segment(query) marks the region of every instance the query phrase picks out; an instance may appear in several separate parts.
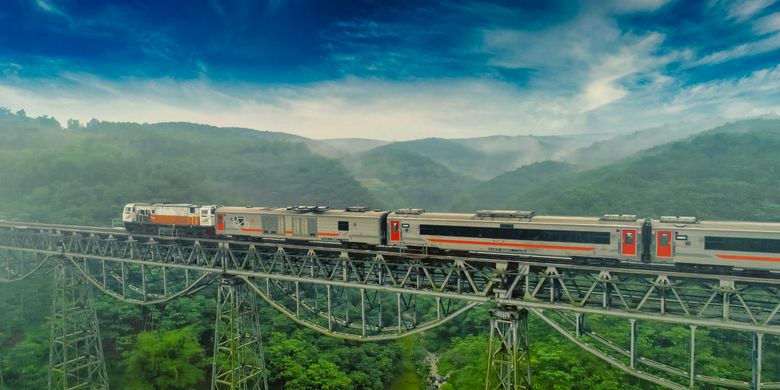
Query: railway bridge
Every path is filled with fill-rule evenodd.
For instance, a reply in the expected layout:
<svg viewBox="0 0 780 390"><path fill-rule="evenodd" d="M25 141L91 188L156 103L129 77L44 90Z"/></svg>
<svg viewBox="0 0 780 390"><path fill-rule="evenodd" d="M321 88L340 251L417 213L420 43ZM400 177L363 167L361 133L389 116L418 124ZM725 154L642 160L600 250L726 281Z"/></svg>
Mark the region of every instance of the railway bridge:
<svg viewBox="0 0 780 390"><path fill-rule="evenodd" d="M360 341L390 340L431 329L453 319L478 305L491 305L489 350L484 352L487 360L486 389L532 388L527 322L529 315L536 316L578 346L631 375L671 389L681 389L716 386L739 389L780 389L780 379L762 376L763 353L768 338L780 336L780 275L680 269L645 265L578 264L562 259L474 254L466 257L343 248L322 244L296 245L280 242L255 242L138 235L119 229L0 221L0 283L20 283L37 272L53 272L55 290L52 302L49 384L50 389L108 389L108 384L93 296L95 290L122 301L140 305L153 305L193 293L212 283L218 283L211 389L267 389L266 371L256 306L258 297L297 323L327 336ZM702 328L748 333L752 340L749 378L727 378L705 374L707 368L697 364L697 333ZM658 353L641 349L637 341L643 329L639 324L653 322L686 327L690 336L686 346L688 361L683 367L667 363ZM625 323L625 334L617 340L609 340L595 330L589 318L616 317Z"/></svg>

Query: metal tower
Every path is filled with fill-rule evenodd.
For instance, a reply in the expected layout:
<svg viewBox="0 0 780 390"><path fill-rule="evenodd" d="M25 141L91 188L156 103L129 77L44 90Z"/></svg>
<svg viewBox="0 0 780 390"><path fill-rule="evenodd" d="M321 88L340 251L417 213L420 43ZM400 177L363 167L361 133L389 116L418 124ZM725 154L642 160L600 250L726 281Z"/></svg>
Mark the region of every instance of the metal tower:
<svg viewBox="0 0 780 390"><path fill-rule="evenodd" d="M527 325L528 310L513 307L501 307L491 310L490 333L487 368L486 390L508 390L531 389L530 355L529 351Z"/></svg>
<svg viewBox="0 0 780 390"><path fill-rule="evenodd" d="M219 286L215 329L213 363L212 368L212 390L220 389L239 390L251 390L268 389L261 335L259 325L259 317L256 307L256 295L243 280L233 277L223 276Z"/></svg>
<svg viewBox="0 0 780 390"><path fill-rule="evenodd" d="M75 273L72 267L65 260L54 269L54 289L50 326L50 345L49 390L87 389L106 390L108 385L105 362L98 326L91 286Z"/></svg>

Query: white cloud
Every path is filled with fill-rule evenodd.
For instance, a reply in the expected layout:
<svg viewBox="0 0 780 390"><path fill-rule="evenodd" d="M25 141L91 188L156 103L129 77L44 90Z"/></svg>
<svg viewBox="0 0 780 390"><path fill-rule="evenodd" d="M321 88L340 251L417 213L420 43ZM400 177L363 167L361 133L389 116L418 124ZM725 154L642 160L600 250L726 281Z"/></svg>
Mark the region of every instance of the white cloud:
<svg viewBox="0 0 780 390"><path fill-rule="evenodd" d="M35 0L35 4L42 10L48 13L54 14L65 18L69 19L69 17L63 10L58 7L50 0Z"/></svg>
<svg viewBox="0 0 780 390"><path fill-rule="evenodd" d="M780 30L780 12L778 12L756 19L753 23L753 29L757 34L762 35L774 32Z"/></svg>
<svg viewBox="0 0 780 390"><path fill-rule="evenodd" d="M726 2L728 4L727 9L728 17L740 21L744 21L750 18L775 2L774 0L730 0Z"/></svg>
<svg viewBox="0 0 780 390"><path fill-rule="evenodd" d="M611 3L610 5L615 11L622 12L647 12L654 11L669 3L670 0L635 0L631 1L616 1Z"/></svg>
<svg viewBox="0 0 780 390"><path fill-rule="evenodd" d="M780 48L780 32L770 35L765 38L735 46L728 49L716 52L708 55L694 62L692 65L708 65L721 63L743 57L765 53Z"/></svg>
<svg viewBox="0 0 780 390"><path fill-rule="evenodd" d="M24 108L30 115L53 115L62 122L70 118L87 121L93 118L112 121L145 122L181 121L289 132L313 138L360 137L396 140L429 137L468 137L498 134L563 134L580 132L629 131L682 121L725 116L732 118L757 115L780 110L780 67L755 72L747 77L733 81L720 81L685 87L661 73L651 74L645 87L628 93L610 79L593 79L584 93L565 96L537 90L530 91L497 81L475 80L422 80L399 82L352 78L299 86L218 85L206 79L183 81L169 79L112 81L89 75L69 73L55 79L33 81L8 78L0 79L0 105L16 110Z"/></svg>
<svg viewBox="0 0 780 390"><path fill-rule="evenodd" d="M313 138L362 137L397 140L427 137L464 137L500 134L557 134L596 131L628 131L675 122L725 116L733 118L777 111L780 103L780 70L776 68L761 70L739 80L720 80L687 87L666 72L666 65L679 60L690 61L692 50L663 51L664 35L656 32L623 32L613 18L615 13L654 11L666 3L649 1L627 8L616 4L586 8L573 18L540 31L484 30L482 53L488 55L492 66L516 69L527 68L536 70L528 84L521 86L485 79L415 79L404 81L351 78L301 85L264 85L215 83L208 79L208 69L201 67L200 79L183 81L166 78L109 80L85 73L65 72L49 79L19 79L11 67L0 79L0 106L25 110L32 115L53 115L63 122L68 119L144 122L187 121L223 126L237 126L294 133ZM780 32L771 33L763 39L701 58L699 64L720 62L780 47ZM775 21L770 15L755 22L755 31L770 31ZM749 13L745 8L734 15Z"/></svg>
<svg viewBox="0 0 780 390"><path fill-rule="evenodd" d="M534 76L529 83L529 88L540 88L578 96L580 111L590 111L630 96L635 87L631 82L632 77L657 74L659 69L674 60L685 57L685 52L658 53L664 39L663 33L651 32L639 35L621 31L614 19L614 13L652 11L664 5L666 1L649 1L642 3L632 3L629 8L622 2L600 6L588 5L572 19L541 31L503 30L488 30L484 32L484 51L491 56L491 65L515 69L529 68L534 70Z"/></svg>

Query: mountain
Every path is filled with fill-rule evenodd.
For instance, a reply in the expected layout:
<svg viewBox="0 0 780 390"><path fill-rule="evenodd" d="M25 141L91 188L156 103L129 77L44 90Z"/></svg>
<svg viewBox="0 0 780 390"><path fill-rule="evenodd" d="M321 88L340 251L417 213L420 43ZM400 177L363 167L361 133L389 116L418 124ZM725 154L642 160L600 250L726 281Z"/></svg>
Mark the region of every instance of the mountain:
<svg viewBox="0 0 780 390"><path fill-rule="evenodd" d="M687 122L666 125L638 131L628 134L621 134L606 140L599 141L574 151L567 155L563 156L562 160L577 165L582 168L593 168L611 163L646 149L680 140L722 124L724 120L718 119L709 119L693 122Z"/></svg>
<svg viewBox="0 0 780 390"><path fill-rule="evenodd" d="M443 165L451 170L471 177L478 180L488 180L501 174L535 162L560 159L577 149L592 144L594 139L600 139L604 137L596 134L576 136L495 136L475 138L453 139L430 138L412 141L396 142L372 150L392 149L408 151L427 157Z"/></svg>
<svg viewBox="0 0 780 390"><path fill-rule="evenodd" d="M761 220L780 221L780 153L780 120L749 120L726 125L685 140L656 147L615 163L588 171L564 175L535 190L510 197L506 204L512 208L533 209L540 213L574 215L599 215L607 213L627 213L645 216L676 215L691 215L705 219Z"/></svg>
<svg viewBox="0 0 780 390"><path fill-rule="evenodd" d="M337 208L357 203L372 206L376 203L367 190L351 176L340 161L326 158L312 152L293 135L234 128L221 128L183 123L139 124L92 121L85 127L60 128L57 122L49 118L28 118L5 111L0 113L0 215L9 218L67 223L109 223L125 202L195 202L225 204L285 206L291 203L327 204Z"/></svg>
<svg viewBox="0 0 780 390"><path fill-rule="evenodd" d="M477 181L466 176L454 172L430 158L406 150L378 148L365 153L348 163L350 169L365 188L367 188L382 207L391 209L404 208L424 208L430 210L440 210L452 202L454 196L465 191L475 185Z"/></svg>
<svg viewBox="0 0 780 390"><path fill-rule="evenodd" d="M552 161L545 161L534 163L500 175L478 185L457 197L449 208L453 211L464 212L473 212L480 209L489 209L524 208L511 201L519 195L537 189L558 177L575 171L575 166L567 163Z"/></svg>
<svg viewBox="0 0 780 390"><path fill-rule="evenodd" d="M353 155L357 155L378 147L388 144L390 142L380 140L357 138L340 138L338 139L329 139L317 140L318 142L326 145L346 156Z"/></svg>

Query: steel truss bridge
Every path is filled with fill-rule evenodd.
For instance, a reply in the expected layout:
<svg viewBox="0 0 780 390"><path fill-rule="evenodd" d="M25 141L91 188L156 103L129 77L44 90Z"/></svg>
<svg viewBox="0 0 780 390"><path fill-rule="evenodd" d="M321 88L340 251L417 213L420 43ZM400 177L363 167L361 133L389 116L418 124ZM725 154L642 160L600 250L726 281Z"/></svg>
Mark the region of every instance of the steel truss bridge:
<svg viewBox="0 0 780 390"><path fill-rule="evenodd" d="M762 378L763 351L769 337L780 336L780 275L733 273L729 275L704 270L684 271L676 268L639 265L580 265L559 259L513 258L476 254L464 257L350 249L321 245L304 246L278 242L254 242L134 235L118 229L0 222L0 283L21 282L36 272L53 271L55 291L52 302L49 388L54 389L107 389L108 383L92 293L94 288L117 299L139 305L152 305L193 293L210 284L218 283L212 389L255 389L268 388L256 300L257 296L297 323L328 336L363 341L395 339L434 328L481 304L492 305L485 389L515 389L532 387L527 326L529 313L535 315L578 346L631 375L671 389L714 387L757 389L780 389L780 383ZM707 367L697 360L697 329L713 329L748 333L752 341L752 352L743 364L750 368L751 378L725 378L708 374ZM674 347L688 350L688 363L681 367L664 362L663 354L640 348L641 323L666 323L688 328L688 345ZM608 339L591 326L591 319L612 317L625 323L624 334L617 340Z"/></svg>

